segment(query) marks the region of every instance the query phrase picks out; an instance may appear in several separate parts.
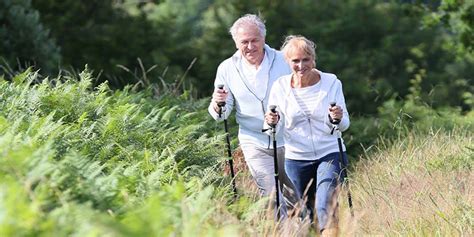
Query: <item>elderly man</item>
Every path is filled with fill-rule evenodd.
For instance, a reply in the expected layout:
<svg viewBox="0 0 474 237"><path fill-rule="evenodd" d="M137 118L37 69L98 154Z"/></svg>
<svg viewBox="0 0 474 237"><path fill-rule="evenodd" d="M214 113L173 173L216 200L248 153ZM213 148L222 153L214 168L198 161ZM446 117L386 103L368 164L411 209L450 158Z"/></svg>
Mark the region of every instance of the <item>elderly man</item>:
<svg viewBox="0 0 474 237"><path fill-rule="evenodd" d="M209 108L209 112L214 119L221 120L228 117L235 106L236 112L236 119L239 125L239 131L238 138L248 167L259 189L261 195L268 196L275 188L273 151L272 142L268 134L261 132L268 101L268 95L273 84L279 77L292 73L281 53L265 44L266 29L262 20L256 15L247 14L235 21L230 30L231 34L236 46L237 50L232 56L221 63L218 67L215 82L215 88ZM281 133L277 132L278 147L277 151L280 182L286 205L282 205L283 216L286 216L286 206L293 207L297 200L293 186L288 178L284 169L284 141ZM219 102L225 102L222 116L219 116L220 107L218 106ZM216 85L224 85L224 89L219 89Z"/></svg>

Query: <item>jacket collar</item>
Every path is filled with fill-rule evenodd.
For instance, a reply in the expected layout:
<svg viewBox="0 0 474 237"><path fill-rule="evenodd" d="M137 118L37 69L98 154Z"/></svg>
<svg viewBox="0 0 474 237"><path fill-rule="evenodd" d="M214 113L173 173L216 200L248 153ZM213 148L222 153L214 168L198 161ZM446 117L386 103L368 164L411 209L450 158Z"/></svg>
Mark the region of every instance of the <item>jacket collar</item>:
<svg viewBox="0 0 474 237"><path fill-rule="evenodd" d="M316 69L317 71L320 75L320 82L318 83L321 83L320 92L325 93L326 93L331 90L331 88L335 83L336 82L335 78L334 78L330 76L332 74L325 73ZM296 100L296 98L293 92L292 93L291 81L293 74L293 73L289 75L288 76L287 80L283 83L287 84L283 87L288 89L285 93L287 98L291 98L291 103L293 103L293 106L297 106L298 108L300 107ZM315 112L314 110L312 114ZM302 110L301 113L303 113Z"/></svg>
<svg viewBox="0 0 474 237"><path fill-rule="evenodd" d="M257 95L256 91L253 90L248 81L243 75L239 68L239 67L240 60L244 60L242 58L241 52L239 50L231 57L233 65L239 76L239 77L245 85L246 87L252 95L256 97L257 99L263 103L269 92L268 83L270 80L270 74L276 57L276 53L274 49L270 48L269 46L265 44L264 49L269 61L268 72L268 77L267 82L264 86L264 88L261 88L265 93L262 98Z"/></svg>
<svg viewBox="0 0 474 237"><path fill-rule="evenodd" d="M275 50L270 47L266 44L264 46L264 53L267 53L268 59L270 63L270 69L272 65L276 56ZM240 51L238 49L232 56L232 63L233 61L234 65L238 65L239 61L242 60L242 55Z"/></svg>
<svg viewBox="0 0 474 237"><path fill-rule="evenodd" d="M323 72L317 69L316 70L320 76L321 90L324 91L328 91L336 81L335 79L330 76L330 74L326 73ZM291 86L291 80L293 76L293 73L291 73L288 77L284 84L286 84L284 88L288 88L287 95L291 92L292 87Z"/></svg>

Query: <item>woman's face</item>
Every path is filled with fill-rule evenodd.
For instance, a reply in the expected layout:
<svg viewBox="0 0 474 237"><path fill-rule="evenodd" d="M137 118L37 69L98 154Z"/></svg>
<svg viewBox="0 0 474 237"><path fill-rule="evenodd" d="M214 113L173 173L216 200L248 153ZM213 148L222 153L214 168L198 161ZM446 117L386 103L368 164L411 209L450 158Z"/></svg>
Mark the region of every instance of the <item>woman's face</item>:
<svg viewBox="0 0 474 237"><path fill-rule="evenodd" d="M305 52L302 50L296 49L288 55L288 61L291 68L294 74L300 78L307 75L315 66L314 59L309 55Z"/></svg>

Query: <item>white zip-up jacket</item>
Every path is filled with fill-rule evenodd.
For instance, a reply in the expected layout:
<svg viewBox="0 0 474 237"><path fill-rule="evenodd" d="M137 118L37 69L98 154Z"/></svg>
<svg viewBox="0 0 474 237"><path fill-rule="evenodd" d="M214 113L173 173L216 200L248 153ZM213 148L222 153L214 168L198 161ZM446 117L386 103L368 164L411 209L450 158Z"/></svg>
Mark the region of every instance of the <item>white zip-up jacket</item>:
<svg viewBox="0 0 474 237"><path fill-rule="evenodd" d="M309 115L305 115L297 101L291 87L291 81L292 75L284 76L278 79L273 86L269 98L269 105L276 105L280 115L280 120L278 124L278 130L283 130L285 143L285 157L288 159L301 160L317 160L331 153L339 151L336 132L331 134L333 126L330 122L328 115L331 102L336 102L343 110L343 116L338 128L342 131L347 129L350 123L348 111L346 107L341 81L337 79L336 75L319 71L321 78L321 89L314 99L317 100L317 105L314 111ZM343 149L345 152L345 147L343 144Z"/></svg>
<svg viewBox="0 0 474 237"><path fill-rule="evenodd" d="M229 91L226 101L226 105L221 119L213 108L212 101L208 109L211 116L216 120L222 120L230 115L234 106L236 110L236 119L239 126L239 132L238 136L240 144L252 144L264 148L271 148L271 139L267 134L262 132L262 126L268 102L268 96L272 86L279 77L290 74L291 71L282 54L282 53L265 45L264 49L268 62L268 75L264 79L268 82L263 84L261 88L254 88L244 76L240 66L243 59L241 53L238 51L232 56L221 63L218 68L214 85L223 84L225 89ZM279 147L284 145L282 133L276 133L277 145Z"/></svg>

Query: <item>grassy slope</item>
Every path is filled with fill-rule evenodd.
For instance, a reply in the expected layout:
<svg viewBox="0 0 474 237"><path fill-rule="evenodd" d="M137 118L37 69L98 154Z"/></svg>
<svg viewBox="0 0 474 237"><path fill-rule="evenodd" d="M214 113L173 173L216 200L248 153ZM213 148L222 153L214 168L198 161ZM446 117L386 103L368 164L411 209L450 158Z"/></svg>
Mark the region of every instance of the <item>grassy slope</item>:
<svg viewBox="0 0 474 237"><path fill-rule="evenodd" d="M435 131L428 134L419 134L412 132L389 143L382 143L359 162L351 173L351 189L355 200L357 223L352 223L346 226L346 231L359 234L381 234L411 236L453 236L472 235L474 223L474 174L472 170L474 166L474 141L472 132L459 129L451 132L441 131Z"/></svg>
<svg viewBox="0 0 474 237"><path fill-rule="evenodd" d="M53 79L54 87L49 83L31 84L38 77L32 72L25 72L14 79L14 83L1 81L0 89L0 236L9 236L237 236L274 235L287 236L312 234L305 226L298 226L293 222L286 222L282 231L275 231L271 211L265 211L265 200L256 202L255 189L246 171L240 173L238 187L241 195L238 201L233 202L229 179L222 179L222 159L225 153L223 136L214 137L212 133L222 131L222 125L210 121L206 111L207 101L188 101L185 96L163 96L156 98L129 90L112 92L104 84L92 91L90 74L82 72L80 83L70 79L65 83ZM473 133L461 130L450 132L404 133L392 142L381 143L366 154L351 170L350 177L356 217L350 220L344 194L340 197L341 209L341 231L346 235L356 234L421 235L471 235L474 221L473 206Z"/></svg>
<svg viewBox="0 0 474 237"><path fill-rule="evenodd" d="M358 163L354 164L350 172L350 189L353 200L355 217L351 217L347 203L347 193L342 191L339 197L340 211L340 236L371 236L375 235L396 236L469 236L473 234L474 218L474 174L472 170L474 166L474 132L460 129L450 131L439 130L429 133L423 133L411 132L390 142L381 142L360 158ZM315 231L310 229L309 225L298 224L293 221L284 222L283 229L276 233L270 217L261 214L256 220L268 220L265 226L262 222L247 226L248 231L255 230L275 236L313 236ZM242 180L240 185L250 186L251 180Z"/></svg>

